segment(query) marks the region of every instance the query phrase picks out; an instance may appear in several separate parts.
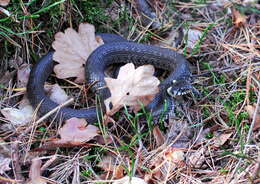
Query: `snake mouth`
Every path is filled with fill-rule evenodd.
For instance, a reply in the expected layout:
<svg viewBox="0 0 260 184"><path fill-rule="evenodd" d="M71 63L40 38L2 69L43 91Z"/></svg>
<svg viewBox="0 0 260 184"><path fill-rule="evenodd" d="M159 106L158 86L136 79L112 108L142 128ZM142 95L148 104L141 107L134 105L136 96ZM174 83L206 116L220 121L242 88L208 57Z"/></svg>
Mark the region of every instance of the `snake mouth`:
<svg viewBox="0 0 260 184"><path fill-rule="evenodd" d="M173 90L173 87L172 86L168 88L167 91L168 95L172 97L181 96L192 92L192 90L188 88L178 89Z"/></svg>
<svg viewBox="0 0 260 184"><path fill-rule="evenodd" d="M167 90L168 95L174 98L174 97L184 95L190 93L192 93L196 91L192 86L189 81L185 80L181 80L177 81L178 80L173 80L172 82L172 86L170 86Z"/></svg>

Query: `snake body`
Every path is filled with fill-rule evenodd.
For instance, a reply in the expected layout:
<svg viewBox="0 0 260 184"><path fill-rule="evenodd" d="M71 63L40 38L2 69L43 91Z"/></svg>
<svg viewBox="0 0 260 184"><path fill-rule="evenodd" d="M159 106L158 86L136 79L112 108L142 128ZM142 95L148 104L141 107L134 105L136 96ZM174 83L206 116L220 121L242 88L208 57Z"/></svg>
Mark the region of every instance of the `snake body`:
<svg viewBox="0 0 260 184"><path fill-rule="evenodd" d="M86 79L88 83L97 82L92 87L93 91L100 95L102 100L110 96L110 91L106 88L98 89L105 86L104 76L105 77L104 71L108 66L117 63L127 63L131 62L137 65L151 64L158 68L170 71L169 76L163 81L161 83L159 87L160 91L155 97L153 101L145 108L154 112L152 113L156 116L164 111L164 101L168 100L168 108L172 105L173 101L169 97L167 91L176 94L180 94L191 88L190 80L191 76L187 61L183 56L172 50L155 46L148 45L129 42L123 38L117 35L104 33L99 35L103 39L105 44L97 48L89 57L86 62L85 70L86 72ZM41 58L37 64L33 68L30 74L29 81L27 87L28 99L33 107L38 107L38 112L40 115L44 115L59 105L53 101L44 93L44 83L53 71L54 64L53 57L53 51L50 51L48 54ZM84 118L91 123L96 122L98 118L97 107L92 107L85 109L74 109L67 107L62 107L57 113L50 116L51 119L56 118L59 120L66 120L73 117Z"/></svg>

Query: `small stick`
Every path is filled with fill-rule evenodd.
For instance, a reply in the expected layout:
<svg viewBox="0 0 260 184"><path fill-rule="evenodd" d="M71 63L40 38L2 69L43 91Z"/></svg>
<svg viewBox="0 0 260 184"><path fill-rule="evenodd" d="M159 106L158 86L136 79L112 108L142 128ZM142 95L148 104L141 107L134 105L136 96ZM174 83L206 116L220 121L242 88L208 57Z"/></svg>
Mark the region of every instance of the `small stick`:
<svg viewBox="0 0 260 184"><path fill-rule="evenodd" d="M221 73L219 72L223 73L223 72L225 73L230 72L232 71L241 69L245 67L248 67L249 65L254 66L259 66L260 64L260 62L256 62L258 63L245 64L241 66L231 67L227 67L220 69L216 69L206 72L199 74L193 75L193 77L198 77L208 75L212 73L210 72L217 72Z"/></svg>
<svg viewBox="0 0 260 184"><path fill-rule="evenodd" d="M256 122L256 118L258 114L259 110L260 102L260 84L257 82L259 88L258 93L257 103L255 111L253 115L253 119L251 125L250 124L250 129L249 129L246 141L246 144L248 144L252 133L254 128L254 126Z"/></svg>
<svg viewBox="0 0 260 184"><path fill-rule="evenodd" d="M14 142L11 146L12 150L11 154L12 160L13 169L14 175L16 180L20 180L18 181L15 182L20 184L24 182L24 178L21 173L22 173L22 170L19 162L20 160L18 152L19 151L19 147L18 143L15 139L13 140Z"/></svg>
<svg viewBox="0 0 260 184"><path fill-rule="evenodd" d="M0 181L2 181L12 183L17 183L20 181L17 180L6 178L2 176L0 176Z"/></svg>
<svg viewBox="0 0 260 184"><path fill-rule="evenodd" d="M72 103L74 99L72 98L63 103L59 105L50 111L35 122L34 125L36 125L43 121L51 115L53 114L61 108L71 103L71 101ZM27 134L34 126L29 126L19 137L18 135L18 140L22 140L20 139Z"/></svg>
<svg viewBox="0 0 260 184"><path fill-rule="evenodd" d="M72 98L63 103L59 105L50 111L35 122L36 125L48 118L49 116L53 114L61 108L67 105L68 105L73 102L74 99Z"/></svg>

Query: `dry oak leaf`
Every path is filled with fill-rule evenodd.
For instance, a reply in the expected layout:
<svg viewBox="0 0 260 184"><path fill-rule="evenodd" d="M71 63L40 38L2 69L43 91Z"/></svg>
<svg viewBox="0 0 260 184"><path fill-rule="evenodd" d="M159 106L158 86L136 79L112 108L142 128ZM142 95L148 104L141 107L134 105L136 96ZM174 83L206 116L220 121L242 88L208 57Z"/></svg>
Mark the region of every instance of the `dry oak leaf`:
<svg viewBox="0 0 260 184"><path fill-rule="evenodd" d="M4 108L0 110L0 111L6 119L10 121L13 125L17 126L24 125L29 122L34 118L34 110L26 96L25 95L22 101L21 100L18 108L9 107L11 108ZM57 84L50 86L45 86L45 90L50 98L50 99L59 104L61 104L68 100L69 97L67 95L63 89ZM23 84L23 86L26 82L26 78Z"/></svg>
<svg viewBox="0 0 260 184"><path fill-rule="evenodd" d="M0 5L3 6L7 6L9 4L10 0L0 0Z"/></svg>
<svg viewBox="0 0 260 184"><path fill-rule="evenodd" d="M244 26L246 23L246 19L248 18L244 15L243 15L237 10L233 8L232 10L232 14L233 24L235 28L238 28Z"/></svg>
<svg viewBox="0 0 260 184"><path fill-rule="evenodd" d="M165 143L165 136L161 130L160 130L158 126L155 126L153 130L153 134L156 142L156 146L158 146L158 147Z"/></svg>
<svg viewBox="0 0 260 184"><path fill-rule="evenodd" d="M226 141L230 138L233 133L223 133L220 135L216 136L216 137L213 142L213 144L215 147L219 147L226 143Z"/></svg>
<svg viewBox="0 0 260 184"><path fill-rule="evenodd" d="M188 157L188 164L195 168L200 168L203 164L206 159L205 154L205 149L206 148L202 147L200 149L193 153Z"/></svg>
<svg viewBox="0 0 260 184"><path fill-rule="evenodd" d="M29 79L29 77L31 70L31 65L27 64L25 64L21 65L18 69L17 74L17 87L20 88L26 87Z"/></svg>
<svg viewBox="0 0 260 184"><path fill-rule="evenodd" d="M153 98L159 91L159 87L160 82L157 78L153 76L154 72L154 67L151 65L147 65L141 66L135 69L134 64L128 63L120 68L120 70L117 79L109 78L105 78L105 81L111 93L111 97L110 97L104 101L106 108L106 113L109 117L112 115L125 105L130 106L136 113L141 107L141 103L145 106L151 102ZM111 102L113 106L111 110L108 106Z"/></svg>
<svg viewBox="0 0 260 184"><path fill-rule="evenodd" d="M170 147L165 153L165 159L170 162L175 163L176 163L180 162L184 160L184 154L183 150L176 148Z"/></svg>
<svg viewBox="0 0 260 184"><path fill-rule="evenodd" d="M66 120L64 125L59 131L59 132L61 139L53 141L54 144L60 144L75 145L79 145L84 143L92 139L96 136L98 135L99 130L96 126L90 125L86 126L87 124L85 119L72 118L68 120Z"/></svg>
<svg viewBox="0 0 260 184"><path fill-rule="evenodd" d="M254 118L254 114L256 109L256 104L252 104L254 105L247 105L245 108L248 113L250 118L252 119ZM255 123L253 129L254 130L259 129L260 127L260 111L259 109L256 115Z"/></svg>
<svg viewBox="0 0 260 184"><path fill-rule="evenodd" d="M123 177L124 175L124 168L122 164L118 159L111 155L106 155L108 156L103 157L101 161L97 165L105 171L105 176L108 176L108 173L111 173L113 177L112 179L118 179Z"/></svg>
<svg viewBox="0 0 260 184"><path fill-rule="evenodd" d="M23 99L20 103L18 108L12 108L14 107L9 108L5 108L1 109L1 111L2 115L14 125L16 126L24 125L32 120L34 115L34 110L30 104L26 96L25 95Z"/></svg>
<svg viewBox="0 0 260 184"><path fill-rule="evenodd" d="M92 52L98 47L104 43L100 37L95 37L95 29L93 25L86 23L81 23L79 26L78 32L71 28L66 29L64 33L59 31L55 36L55 40L52 45L55 50L53 57L53 59L59 63L54 67L54 71L57 77L62 79L67 78L73 77L77 77L76 82L80 83L84 81L84 65L87 59Z"/></svg>

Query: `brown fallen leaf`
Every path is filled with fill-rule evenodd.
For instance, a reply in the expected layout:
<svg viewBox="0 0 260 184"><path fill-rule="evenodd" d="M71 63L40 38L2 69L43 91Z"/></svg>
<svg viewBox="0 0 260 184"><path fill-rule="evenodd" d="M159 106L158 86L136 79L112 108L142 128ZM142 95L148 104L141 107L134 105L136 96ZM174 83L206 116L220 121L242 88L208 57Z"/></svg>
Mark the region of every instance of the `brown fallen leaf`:
<svg viewBox="0 0 260 184"><path fill-rule="evenodd" d="M200 149L193 153L188 157L188 164L195 168L201 168L201 167L205 161L206 160L205 153L205 149L206 148L202 147Z"/></svg>
<svg viewBox="0 0 260 184"><path fill-rule="evenodd" d="M118 179L123 177L124 175L124 168L122 164L120 164L119 160L115 158L115 157L111 155L106 155L108 156L103 157L101 161L98 163L98 167L102 168L105 172L106 171L104 174L105 178L103 179L107 179L107 176L110 176L113 177L109 179Z"/></svg>
<svg viewBox="0 0 260 184"><path fill-rule="evenodd" d="M213 146L215 147L219 147L226 143L227 140L231 137L232 133L223 133L215 137L215 139L213 141Z"/></svg>
<svg viewBox="0 0 260 184"><path fill-rule="evenodd" d="M183 150L178 148L170 147L165 153L165 158L168 162L176 164L178 164L182 161L184 160L184 154Z"/></svg>
<svg viewBox="0 0 260 184"><path fill-rule="evenodd" d="M3 6L7 6L9 4L10 0L0 0L0 5Z"/></svg>
<svg viewBox="0 0 260 184"><path fill-rule="evenodd" d="M87 125L86 120L84 119L72 118L68 120L66 120L64 125L59 131L59 132L61 139L57 140L55 140L51 143L56 144L56 146L63 145L70 145L72 146L84 144L86 142L92 139L96 136L98 135L99 129L95 126L91 125Z"/></svg>
<svg viewBox="0 0 260 184"><path fill-rule="evenodd" d="M31 69L29 64L25 64L21 65L18 69L17 74L17 87L20 88L26 87L28 82Z"/></svg>
<svg viewBox="0 0 260 184"><path fill-rule="evenodd" d="M250 119L254 119L253 118L256 108L256 104L252 104L254 105L247 105L245 108L249 115ZM260 111L258 111L256 115L255 125L254 123L254 125L253 130L259 129L260 127Z"/></svg>
<svg viewBox="0 0 260 184"><path fill-rule="evenodd" d="M0 111L6 119L10 121L13 125L17 126L24 125L29 122L33 120L32 119L34 116L34 109L29 102L26 96L24 96L23 100L22 100L17 108L9 107L11 108L4 108L0 110ZM50 98L50 99L59 104L61 104L65 102L69 98L61 87L56 84L51 86L46 87L45 90ZM21 85L25 85L27 82L26 83L26 78L24 75L24 80L21 84Z"/></svg>
<svg viewBox="0 0 260 184"><path fill-rule="evenodd" d="M128 63L120 68L120 70L117 79L109 78L105 78L105 81L111 93L111 97L104 101L106 108L106 114L110 116L112 115L125 105L130 106L136 113L141 107L141 103L145 106L151 102L154 97L159 91L158 87L160 82L157 78L153 76L154 72L154 67L151 65L147 65L141 66L135 69L134 64ZM113 107L112 109L108 108L110 103L112 103Z"/></svg>
<svg viewBox="0 0 260 184"><path fill-rule="evenodd" d="M154 157L149 161L148 165L151 170L144 175L145 181L149 181L155 179L161 181L165 181L168 177L168 175L166 174L172 172L177 168L181 168L183 166L184 162L184 153L182 149L171 147L167 147L167 148L162 151L164 152L158 152L158 154L154 155ZM166 168L168 172L166 173L162 171Z"/></svg>
<svg viewBox="0 0 260 184"><path fill-rule="evenodd" d="M59 31L55 36L55 40L51 46L56 50L52 58L59 63L54 67L54 71L57 77L62 79L67 78L73 77L77 77L76 82L80 83L84 82L84 65L87 59L92 52L98 47L103 44L102 39L95 37L95 29L93 25L85 23L80 23L78 32L71 28L66 29L64 33Z"/></svg>
<svg viewBox="0 0 260 184"><path fill-rule="evenodd" d="M2 115L14 125L17 126L24 125L32 120L34 114L34 110L30 104L27 98L25 96L20 103L20 104L18 108L5 108L1 109L1 111Z"/></svg>
<svg viewBox="0 0 260 184"><path fill-rule="evenodd" d="M11 72L7 71L6 71L3 76L1 74L0 77L1 75L0 80L0 84L6 87L8 87L8 86L10 82L13 78L16 73L16 71ZM4 72L2 71L0 70L0 72Z"/></svg>
<svg viewBox="0 0 260 184"><path fill-rule="evenodd" d="M232 10L232 14L233 24L235 28L238 28L244 26L246 23L247 16L246 18L246 16L241 14L239 11L234 8Z"/></svg>
<svg viewBox="0 0 260 184"><path fill-rule="evenodd" d="M163 133L159 128L158 126L155 126L153 130L153 134L156 141L156 144L158 147L165 143L165 137Z"/></svg>

